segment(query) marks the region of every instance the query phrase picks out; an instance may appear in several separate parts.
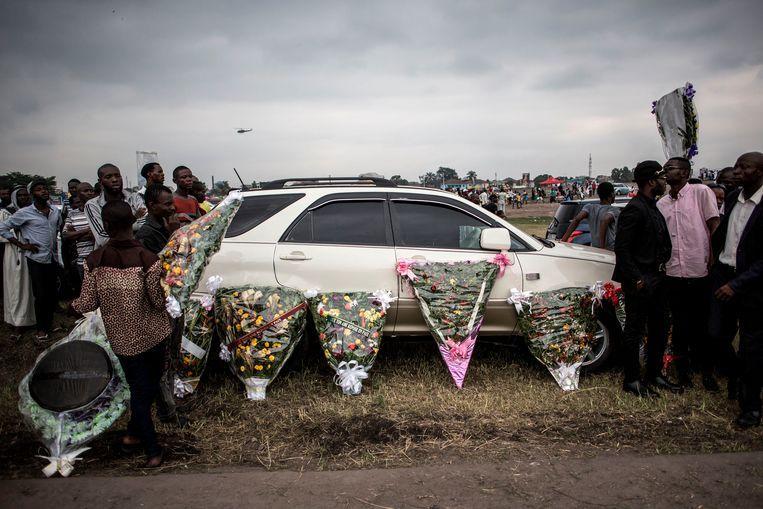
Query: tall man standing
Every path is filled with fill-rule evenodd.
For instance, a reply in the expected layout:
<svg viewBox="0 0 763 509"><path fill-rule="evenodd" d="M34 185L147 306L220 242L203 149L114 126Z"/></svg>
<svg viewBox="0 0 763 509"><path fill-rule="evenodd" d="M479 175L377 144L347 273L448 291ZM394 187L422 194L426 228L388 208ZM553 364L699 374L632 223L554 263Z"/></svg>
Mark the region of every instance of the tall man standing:
<svg viewBox="0 0 763 509"><path fill-rule="evenodd" d="M739 374L741 378L740 414L736 422L742 429L761 424L761 387L763 383L763 320L761 316L763 303L763 154L757 151L741 155L735 164L734 171L742 187L731 193L726 203L728 207L720 225L713 236L713 252L717 254L717 260L712 271L712 286L715 298L711 309L710 328L711 337L725 350L727 358L734 355L731 347L738 319L740 336L739 353Z"/></svg>
<svg viewBox="0 0 763 509"><path fill-rule="evenodd" d="M670 187L669 192L656 203L667 224L672 247L670 258L666 265L666 290L672 317L672 336L674 352L678 357L679 384L692 388L689 352L691 348L691 358L697 361L701 369L703 385L707 390L718 391L718 385L713 376L713 364L708 341L706 320L710 303L710 290L708 277L708 269L711 263L710 237L720 222L718 210L714 193L704 184L688 184L691 172L690 161L680 156L668 160L663 168L667 183Z"/></svg>
<svg viewBox="0 0 763 509"><path fill-rule="evenodd" d="M160 185L164 185L164 175L163 170L160 164L156 162L151 162L145 164L142 168L140 174L146 181L145 185L136 192L145 200L145 194L148 187L155 184Z"/></svg>
<svg viewBox="0 0 763 509"><path fill-rule="evenodd" d="M38 331L35 338L40 341L46 341L52 329L54 311L57 304L56 276L58 257L58 233L61 226L61 214L55 207L51 207L49 203L50 196L47 181L37 180L30 183L29 190L33 198L32 205L22 208L8 219L0 224L0 235L17 247L24 251L32 283L35 313ZM13 234L13 229L18 229L26 242L20 242Z"/></svg>
<svg viewBox="0 0 763 509"><path fill-rule="evenodd" d="M656 205L656 198L665 192L665 178L661 165L655 161L642 161L634 169L634 178L638 186L638 193L623 210L619 217L615 242L616 263L612 279L621 283L625 299L626 320L624 335L624 377L623 390L641 397L656 397L660 395L651 386L680 392L681 388L660 376L667 334L667 309L664 285L665 264L670 258L671 242L665 222ZM645 384L640 375L639 350L645 327L648 333L647 348L647 376Z"/></svg>
<svg viewBox="0 0 763 509"><path fill-rule="evenodd" d="M101 194L88 201L85 206L85 210L95 242L96 249L105 245L109 238L101 216L102 207L109 201L124 201L129 204L136 219L133 229L137 231L144 223L146 210L142 198L136 193L130 193L123 190L123 181L119 168L111 163L106 163L97 170L98 182L101 187Z"/></svg>

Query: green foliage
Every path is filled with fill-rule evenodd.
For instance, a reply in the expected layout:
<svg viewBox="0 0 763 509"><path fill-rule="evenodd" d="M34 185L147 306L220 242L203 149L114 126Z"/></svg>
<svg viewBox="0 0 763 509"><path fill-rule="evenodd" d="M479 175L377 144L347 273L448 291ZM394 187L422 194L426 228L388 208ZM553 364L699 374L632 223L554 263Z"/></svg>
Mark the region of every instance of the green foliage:
<svg viewBox="0 0 763 509"><path fill-rule="evenodd" d="M390 181L398 185L408 185L410 182L406 179L403 178L399 175L393 175L390 179Z"/></svg>
<svg viewBox="0 0 763 509"><path fill-rule="evenodd" d="M48 184L51 191L56 187L56 176L44 177L37 175L30 175L15 171L3 175L0 175L0 181L7 182L12 188L18 186L27 186L31 181L41 179L45 180Z"/></svg>
<svg viewBox="0 0 763 509"><path fill-rule="evenodd" d="M419 177L420 182L423 186L428 187L439 187L442 181L434 172L427 172L426 174Z"/></svg>
<svg viewBox="0 0 763 509"><path fill-rule="evenodd" d="M231 188L227 180L223 180L221 181L216 181L214 187L215 193L222 196L226 196L230 192Z"/></svg>
<svg viewBox="0 0 763 509"><path fill-rule="evenodd" d="M541 174L532 179L536 187L539 183L544 181L552 176L548 174Z"/></svg>
<svg viewBox="0 0 763 509"><path fill-rule="evenodd" d="M622 168L613 168L611 172L611 179L616 182L625 182L625 183L633 181L633 173L626 165Z"/></svg>
<svg viewBox="0 0 763 509"><path fill-rule="evenodd" d="M467 172L465 178L473 182L474 183L478 177L476 171L471 170Z"/></svg>
<svg viewBox="0 0 763 509"><path fill-rule="evenodd" d="M436 173L437 177L439 178L441 182L444 180L459 179L458 173L454 169L445 167L439 167Z"/></svg>

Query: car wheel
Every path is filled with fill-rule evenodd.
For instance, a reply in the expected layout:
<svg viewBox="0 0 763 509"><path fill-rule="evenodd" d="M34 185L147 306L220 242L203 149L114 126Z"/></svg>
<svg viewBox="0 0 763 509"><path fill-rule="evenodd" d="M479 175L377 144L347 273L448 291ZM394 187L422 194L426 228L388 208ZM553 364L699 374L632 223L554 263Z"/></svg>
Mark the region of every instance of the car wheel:
<svg viewBox="0 0 763 509"><path fill-rule="evenodd" d="M582 366L588 371L594 371L603 368L611 357L615 347L615 342L616 332L620 331L618 326L610 324L608 327L602 320L597 320L599 327L594 336L589 354L583 361ZM614 331L617 326L618 331ZM611 321L605 320L609 323Z"/></svg>

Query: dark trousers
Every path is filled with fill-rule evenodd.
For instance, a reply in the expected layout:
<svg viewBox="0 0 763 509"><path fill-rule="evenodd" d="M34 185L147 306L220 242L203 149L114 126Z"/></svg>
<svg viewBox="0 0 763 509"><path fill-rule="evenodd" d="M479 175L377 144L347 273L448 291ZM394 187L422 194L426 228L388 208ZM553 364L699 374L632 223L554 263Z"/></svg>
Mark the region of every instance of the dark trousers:
<svg viewBox="0 0 763 509"><path fill-rule="evenodd" d="M646 329L647 335L647 380L660 376L667 335L667 305L664 284L660 276L655 275L649 278L650 282L649 286L641 290L637 290L633 285L623 284L626 318L624 332L624 383L630 383L640 379L640 371L639 352L642 339Z"/></svg>
<svg viewBox="0 0 763 509"><path fill-rule="evenodd" d="M710 315L710 333L720 361L724 363L732 376L738 376L741 382L740 403L742 411L761 411L761 390L763 383L763 310L755 306L748 305L743 297L736 296L729 302L723 303L713 298ZM726 283L734 277L734 269L718 263L712 270L712 289L715 290ZM734 355L732 343L737 330L737 323L740 337L739 356Z"/></svg>
<svg viewBox="0 0 763 509"><path fill-rule="evenodd" d="M721 302L712 295L717 289L724 285L734 277L734 269L725 265L718 263L711 268L710 279L710 285L711 297L710 301L708 331L711 355L714 360L714 365L719 368L731 379L738 379L740 368L738 358L733 346L733 341L738 330L739 312L738 302Z"/></svg>
<svg viewBox="0 0 763 509"><path fill-rule="evenodd" d="M52 328L53 318L57 303L57 263L40 263L27 258L27 262L32 286L32 290L34 298L34 307L38 330L49 332Z"/></svg>
<svg viewBox="0 0 763 509"><path fill-rule="evenodd" d="M708 326L708 315L710 304L710 283L708 277L698 278L687 278L667 277L665 282L668 301L672 317L672 344L674 353L678 358L678 369L682 378L690 376L690 360L706 374L712 373L711 355L709 351Z"/></svg>
<svg viewBox="0 0 763 509"><path fill-rule="evenodd" d="M140 438L147 456L152 457L161 453L151 415L151 407L158 394L160 378L163 370L166 340L156 346L142 353L132 356L118 356L131 392L130 405L130 418L127 430L130 435Z"/></svg>

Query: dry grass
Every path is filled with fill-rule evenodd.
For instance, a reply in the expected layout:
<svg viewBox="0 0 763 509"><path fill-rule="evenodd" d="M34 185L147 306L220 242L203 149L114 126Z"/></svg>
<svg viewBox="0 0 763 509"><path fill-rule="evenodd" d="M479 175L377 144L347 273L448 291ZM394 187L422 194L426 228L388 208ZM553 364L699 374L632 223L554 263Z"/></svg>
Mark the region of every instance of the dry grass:
<svg viewBox="0 0 763 509"><path fill-rule="evenodd" d="M642 453L715 452L760 449L763 444L762 431L739 432L730 425L736 408L720 396L696 389L684 395L667 395L658 401L643 401L621 393L619 372L583 375L579 392L563 394L549 374L522 350L485 342L478 343L464 390L456 390L432 342L397 340L385 344L360 397L344 397L316 352L310 352L302 366L294 363L273 382L265 402L246 401L241 384L217 365L183 409L192 421L185 431L159 425L170 454L163 471L181 471L245 465L276 469L333 469L400 466L433 463L595 455L606 452L636 451ZM0 457L3 477L37 476L41 461L32 456L43 452L32 434L23 425L15 408L15 387L4 386L0 403ZM120 458L111 446L116 430L95 441L76 471L95 475L129 473L140 467L142 458Z"/></svg>

